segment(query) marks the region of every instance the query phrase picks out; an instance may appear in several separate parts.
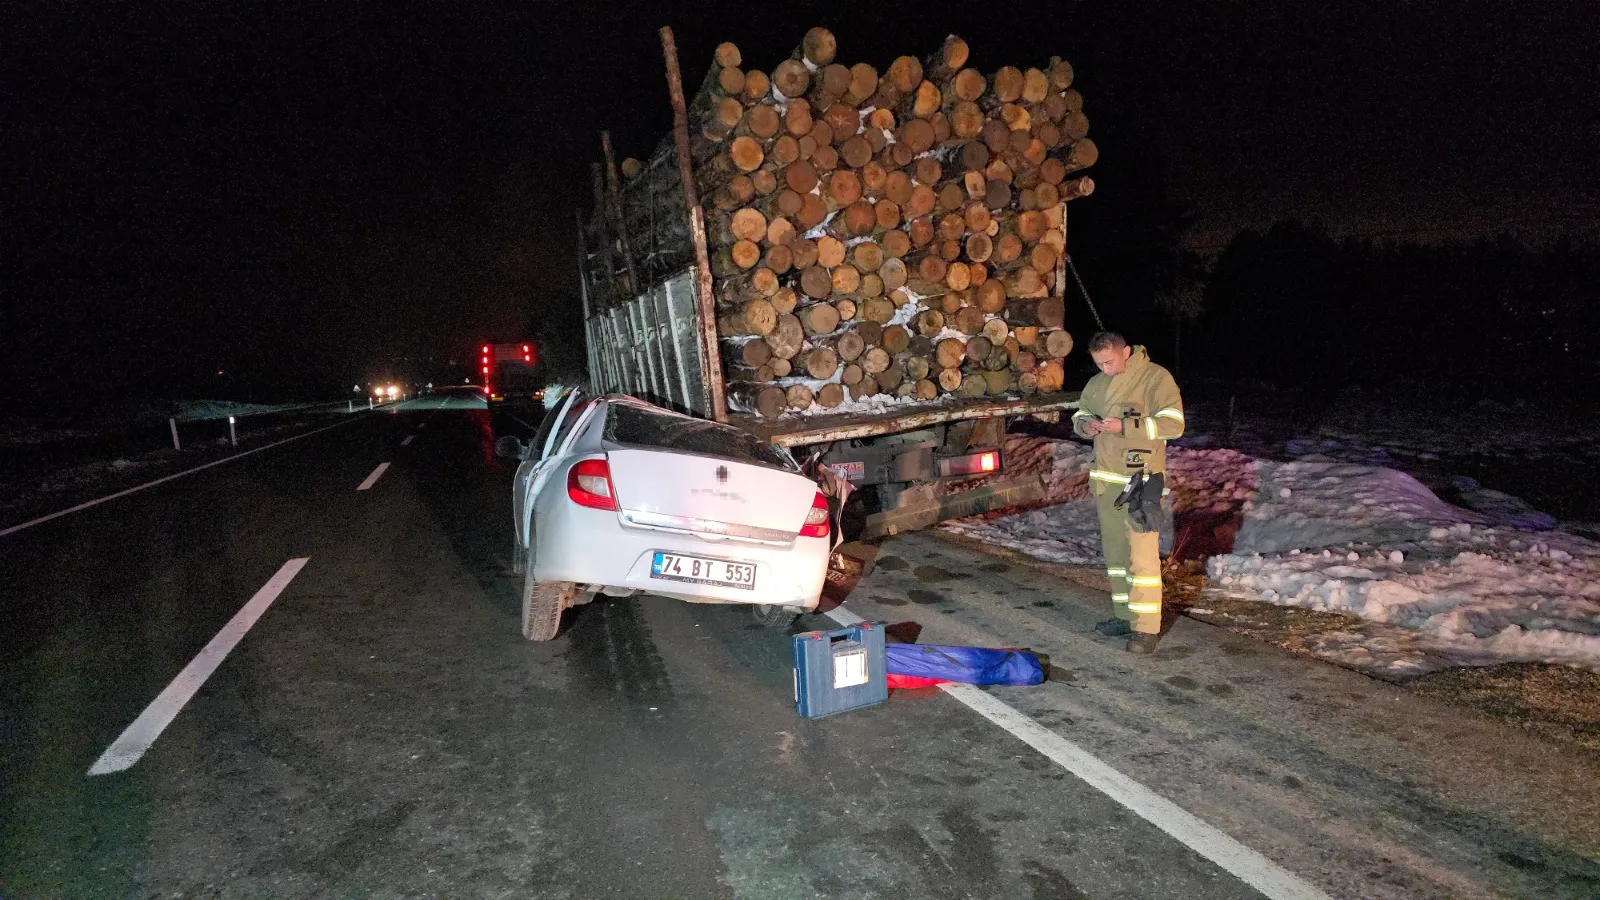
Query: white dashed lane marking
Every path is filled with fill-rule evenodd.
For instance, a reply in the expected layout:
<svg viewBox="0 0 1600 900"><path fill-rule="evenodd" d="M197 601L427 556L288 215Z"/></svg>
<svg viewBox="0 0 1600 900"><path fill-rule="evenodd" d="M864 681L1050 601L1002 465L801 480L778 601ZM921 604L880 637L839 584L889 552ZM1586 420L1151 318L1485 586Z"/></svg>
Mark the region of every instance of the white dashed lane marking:
<svg viewBox="0 0 1600 900"><path fill-rule="evenodd" d="M98 759L87 772L92 776L120 772L137 763L144 754L267 609L308 562L310 558L294 558L285 563L274 575L217 634Z"/></svg>
<svg viewBox="0 0 1600 900"><path fill-rule="evenodd" d="M378 465L357 488L358 491L365 491L371 488L384 473L390 465L387 461Z"/></svg>

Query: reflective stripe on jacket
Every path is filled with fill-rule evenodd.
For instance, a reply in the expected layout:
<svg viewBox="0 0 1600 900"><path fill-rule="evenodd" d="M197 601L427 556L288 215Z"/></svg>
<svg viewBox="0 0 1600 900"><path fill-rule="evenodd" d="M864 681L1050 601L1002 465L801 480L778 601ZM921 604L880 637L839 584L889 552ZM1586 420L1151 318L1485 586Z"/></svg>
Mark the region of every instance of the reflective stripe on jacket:
<svg viewBox="0 0 1600 900"><path fill-rule="evenodd" d="M1118 434L1104 433L1094 436L1094 458L1090 474L1091 485L1119 490L1129 482L1132 473L1142 468L1150 474L1166 471L1166 442L1183 434L1185 424L1181 396L1174 379L1166 369L1150 361L1145 347L1135 346L1124 374L1116 376L1099 373L1091 378L1081 395L1080 409L1073 414L1074 431L1081 437L1091 437L1083 431L1083 422L1090 418L1119 418L1124 430Z"/></svg>

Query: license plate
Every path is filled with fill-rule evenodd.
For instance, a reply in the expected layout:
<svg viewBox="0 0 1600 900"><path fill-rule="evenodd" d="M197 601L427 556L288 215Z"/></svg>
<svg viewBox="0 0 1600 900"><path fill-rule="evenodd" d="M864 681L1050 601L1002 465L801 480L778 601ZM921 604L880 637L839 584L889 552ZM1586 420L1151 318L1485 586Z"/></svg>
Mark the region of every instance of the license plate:
<svg viewBox="0 0 1600 900"><path fill-rule="evenodd" d="M661 552L655 552L653 556L652 578L698 584L753 590L755 575L755 565L706 558Z"/></svg>
<svg viewBox="0 0 1600 900"><path fill-rule="evenodd" d="M853 483L865 481L865 466L863 461L848 461L846 462L824 464L824 467L830 470L839 477Z"/></svg>

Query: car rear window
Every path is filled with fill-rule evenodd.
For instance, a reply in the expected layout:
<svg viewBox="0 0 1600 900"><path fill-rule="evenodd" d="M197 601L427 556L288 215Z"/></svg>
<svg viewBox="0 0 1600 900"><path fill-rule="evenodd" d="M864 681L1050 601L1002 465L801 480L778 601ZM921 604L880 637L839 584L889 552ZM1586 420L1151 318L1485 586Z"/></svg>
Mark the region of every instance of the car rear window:
<svg viewBox="0 0 1600 900"><path fill-rule="evenodd" d="M659 412L627 404L614 404L609 407L605 435L606 440L615 443L715 456L794 471L796 466L783 451L733 427L665 412Z"/></svg>

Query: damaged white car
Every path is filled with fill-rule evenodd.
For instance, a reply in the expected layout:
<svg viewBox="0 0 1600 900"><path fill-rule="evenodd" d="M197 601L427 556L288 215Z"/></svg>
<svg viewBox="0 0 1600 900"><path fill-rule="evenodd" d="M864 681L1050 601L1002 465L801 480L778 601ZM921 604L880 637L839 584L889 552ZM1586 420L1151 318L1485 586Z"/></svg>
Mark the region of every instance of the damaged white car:
<svg viewBox="0 0 1600 900"><path fill-rule="evenodd" d="M512 491L517 557L523 570L522 631L529 640L548 641L557 635L563 610L596 597L647 594L693 602L749 605L764 624L784 626L819 603L832 545L828 501L788 453L735 428L678 414L624 395L587 398L574 390L548 413L531 445L502 437L496 452L521 459Z"/></svg>

